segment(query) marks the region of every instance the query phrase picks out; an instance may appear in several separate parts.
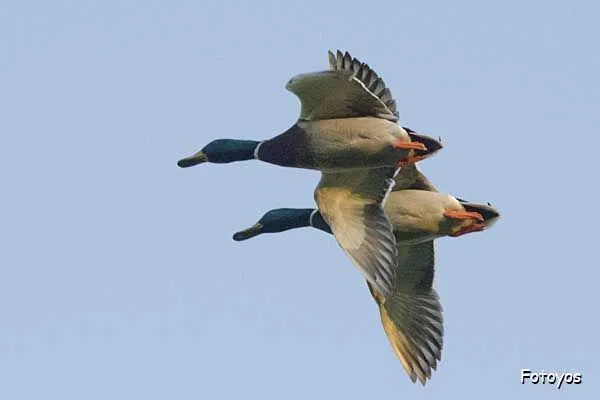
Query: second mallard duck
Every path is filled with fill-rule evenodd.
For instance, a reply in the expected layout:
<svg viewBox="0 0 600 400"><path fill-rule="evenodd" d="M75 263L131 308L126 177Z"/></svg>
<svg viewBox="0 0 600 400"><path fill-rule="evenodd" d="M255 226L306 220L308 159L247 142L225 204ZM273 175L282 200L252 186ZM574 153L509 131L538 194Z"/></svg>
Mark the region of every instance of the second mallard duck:
<svg viewBox="0 0 600 400"><path fill-rule="evenodd" d="M385 205L385 211L393 224L397 250L397 260L392 292L390 296L385 297L367 281L369 289L379 307L382 324L393 350L414 383L417 379L424 385L441 358L443 342L443 322L442 309L437 292L433 289L434 269L434 239L443 236L459 236L491 227L499 216L499 212L489 205L471 203L439 192L413 164L402 169L395 179L396 184ZM263 233L280 232L291 229L310 226L331 233L330 228L317 209L286 209L270 210L252 227L234 234L234 239L238 241L245 240Z"/></svg>

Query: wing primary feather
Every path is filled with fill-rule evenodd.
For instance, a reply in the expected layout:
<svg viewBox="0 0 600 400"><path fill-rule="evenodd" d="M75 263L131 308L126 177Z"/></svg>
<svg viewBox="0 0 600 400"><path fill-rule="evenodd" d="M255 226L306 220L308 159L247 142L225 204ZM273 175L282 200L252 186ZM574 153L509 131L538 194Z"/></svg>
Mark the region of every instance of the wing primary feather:
<svg viewBox="0 0 600 400"><path fill-rule="evenodd" d="M372 77L373 77L374 72L372 69L368 69L366 72L365 77L363 80L363 82L367 88L369 87L370 83L373 79Z"/></svg>
<svg viewBox="0 0 600 400"><path fill-rule="evenodd" d="M337 66L337 70L341 70L343 67L343 54L339 49L337 52L337 63L336 61Z"/></svg>
<svg viewBox="0 0 600 400"><path fill-rule="evenodd" d="M388 102L392 101L392 97L391 92L389 89L390 88L385 88L382 93L381 92L380 98L389 109Z"/></svg>
<svg viewBox="0 0 600 400"><path fill-rule="evenodd" d="M365 82L370 70L368 64L364 63L361 66L361 72L360 77L359 79L363 82Z"/></svg>
<svg viewBox="0 0 600 400"><path fill-rule="evenodd" d="M343 68L348 69L350 69L352 64L352 58L348 52L345 52L343 62Z"/></svg>
<svg viewBox="0 0 600 400"><path fill-rule="evenodd" d="M328 51L329 64L329 68L331 71L335 71L337 66L337 61L335 55L330 51Z"/></svg>
<svg viewBox="0 0 600 400"><path fill-rule="evenodd" d="M384 83L382 79L380 78L379 78L376 83L375 87L374 87L373 91L379 98L380 96L386 88Z"/></svg>
<svg viewBox="0 0 600 400"><path fill-rule="evenodd" d="M355 57L352 61L352 69L354 73L354 74L356 77L359 73L361 66L361 64Z"/></svg>

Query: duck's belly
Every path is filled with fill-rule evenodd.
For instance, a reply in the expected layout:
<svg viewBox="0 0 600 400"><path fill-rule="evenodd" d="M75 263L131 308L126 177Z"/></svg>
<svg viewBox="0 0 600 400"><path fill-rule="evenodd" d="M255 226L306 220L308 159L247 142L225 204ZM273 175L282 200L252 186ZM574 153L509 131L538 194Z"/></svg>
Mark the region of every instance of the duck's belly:
<svg viewBox="0 0 600 400"><path fill-rule="evenodd" d="M403 158L407 156L406 151L394 149L394 142L400 140L406 141L410 140L407 133L399 125L386 120L369 117L363 117L303 122L299 123L300 127L305 130L309 145L313 153L314 168L329 172L357 168L367 168L387 166L394 166Z"/></svg>

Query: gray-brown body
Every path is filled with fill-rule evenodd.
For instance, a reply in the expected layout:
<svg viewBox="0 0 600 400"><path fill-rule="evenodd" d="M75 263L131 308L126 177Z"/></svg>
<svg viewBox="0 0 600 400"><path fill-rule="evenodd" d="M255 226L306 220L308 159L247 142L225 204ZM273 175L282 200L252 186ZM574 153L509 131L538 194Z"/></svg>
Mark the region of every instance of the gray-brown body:
<svg viewBox="0 0 600 400"><path fill-rule="evenodd" d="M287 131L282 134L263 142L258 150L258 158L263 161L283 166L320 170L324 172L338 172L343 170L371 168L396 165L400 161L409 155L410 150L396 149L393 144L399 141L406 142L411 141L408 133L396 123L383 119L371 117L335 119L313 121L300 121Z"/></svg>
<svg viewBox="0 0 600 400"><path fill-rule="evenodd" d="M465 211L465 209L455 197L447 194L422 190L402 190L391 192L387 199L384 209L394 228L394 233L398 242L406 244L414 244L421 243L452 234L464 227L474 223L474 220L459 220L446 217L443 213L448 210Z"/></svg>

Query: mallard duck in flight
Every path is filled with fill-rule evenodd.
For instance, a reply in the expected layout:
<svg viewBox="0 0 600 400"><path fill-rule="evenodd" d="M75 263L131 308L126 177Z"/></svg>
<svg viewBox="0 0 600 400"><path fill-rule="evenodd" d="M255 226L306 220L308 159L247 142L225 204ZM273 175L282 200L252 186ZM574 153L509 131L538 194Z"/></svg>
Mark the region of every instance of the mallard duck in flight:
<svg viewBox="0 0 600 400"><path fill-rule="evenodd" d="M439 193L431 183L413 164L402 169L395 179L396 184L385 205L385 211L392 223L396 240L396 267L391 296L383 296L371 283L367 282L371 294L378 305L383 326L392 348L412 382L418 380L424 385L441 358L443 343L443 322L442 309L437 292L433 289L434 267L434 239L443 236L458 236L490 228L499 217L498 211L489 205L471 203L453 196ZM294 209L284 208L269 211L252 227L234 234L233 238L238 241L245 240L263 233L280 232L291 229L310 226L329 233L331 229L317 209Z"/></svg>
<svg viewBox="0 0 600 400"><path fill-rule="evenodd" d="M421 142L411 140L411 134L397 124L398 116L395 100L381 78L366 64L338 51L336 55L329 53L329 70L297 75L285 86L301 100L301 111L298 121L287 131L271 139L260 141L222 139L213 141L192 156L179 161L178 165L185 168L205 162L222 163L254 159L282 166L321 170L322 177L315 191L315 199L322 216L329 226L341 247L370 283L385 297L391 293L397 251L391 225L384 212L382 206L393 183L393 179L399 167L421 160L418 152L427 152L427 147Z"/></svg>

